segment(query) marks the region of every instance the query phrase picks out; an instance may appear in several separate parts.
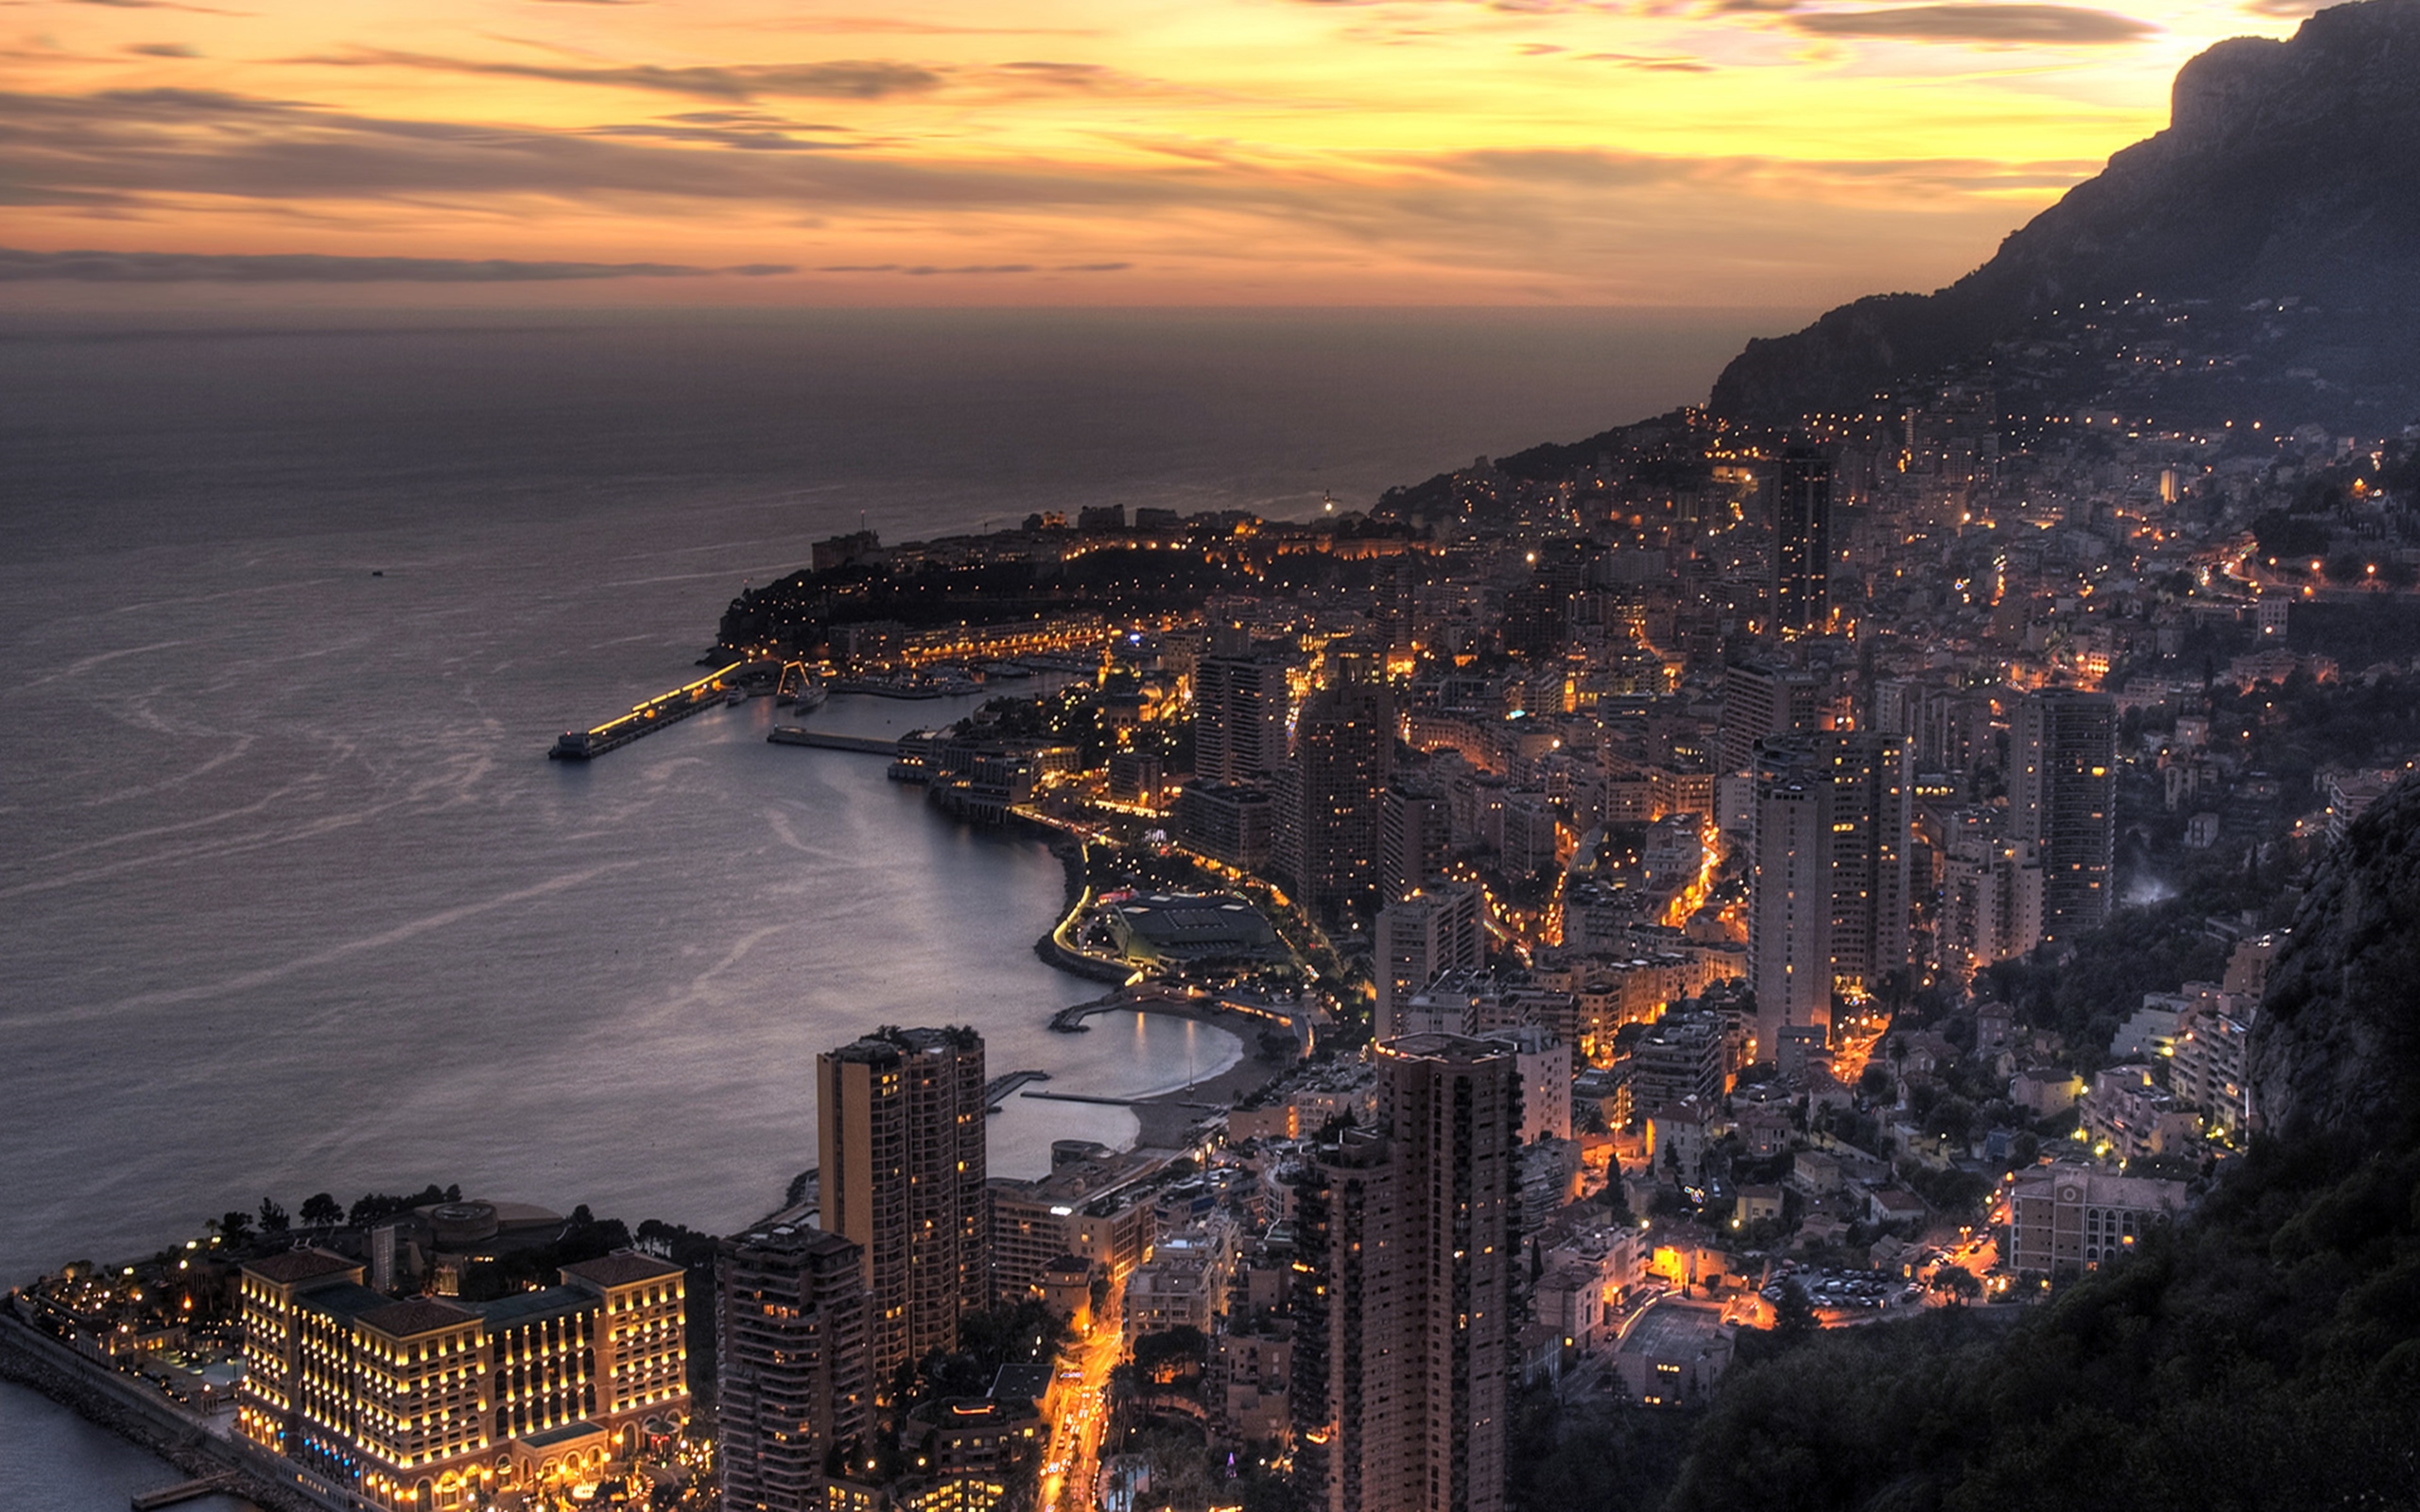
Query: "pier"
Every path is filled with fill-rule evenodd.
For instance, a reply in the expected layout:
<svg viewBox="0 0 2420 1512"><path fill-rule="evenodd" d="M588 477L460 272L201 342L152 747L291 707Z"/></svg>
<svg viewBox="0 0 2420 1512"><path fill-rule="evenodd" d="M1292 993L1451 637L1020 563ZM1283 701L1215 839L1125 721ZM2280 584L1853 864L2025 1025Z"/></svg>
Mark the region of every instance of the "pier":
<svg viewBox="0 0 2420 1512"><path fill-rule="evenodd" d="M986 1085L984 1097L987 1112L995 1112L1008 1096L1028 1083L1050 1080L1049 1074L1039 1070L1020 1070L991 1079Z"/></svg>
<svg viewBox="0 0 2420 1512"><path fill-rule="evenodd" d="M745 677L773 663L752 662L735 662L699 679L634 706L631 712L585 731L565 731L547 754L552 760L587 761L707 709L727 703Z"/></svg>
<svg viewBox="0 0 2420 1512"><path fill-rule="evenodd" d="M1031 1099L1127 1108L1135 1107L1142 1099L1089 1094L1028 1090L1019 1095Z"/></svg>
<svg viewBox="0 0 2420 1512"><path fill-rule="evenodd" d="M771 743L896 757L898 753L897 740L838 734L793 726L778 726L766 738Z"/></svg>
<svg viewBox="0 0 2420 1512"><path fill-rule="evenodd" d="M151 1491L133 1494L129 1501L132 1512L148 1512L209 1495L241 1491L245 1478L237 1472L231 1471L188 1481Z"/></svg>

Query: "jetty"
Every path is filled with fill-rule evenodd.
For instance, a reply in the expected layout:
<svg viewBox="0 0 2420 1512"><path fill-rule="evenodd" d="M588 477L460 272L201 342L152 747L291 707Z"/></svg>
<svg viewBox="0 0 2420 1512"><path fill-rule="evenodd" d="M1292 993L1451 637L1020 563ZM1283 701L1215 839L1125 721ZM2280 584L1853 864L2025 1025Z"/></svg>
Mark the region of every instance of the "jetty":
<svg viewBox="0 0 2420 1512"><path fill-rule="evenodd" d="M1039 1070L1018 1070L992 1079L986 1085L984 1097L987 1112L997 1112L1001 1104L1012 1093L1028 1083L1050 1080L1049 1073Z"/></svg>
<svg viewBox="0 0 2420 1512"><path fill-rule="evenodd" d="M898 740L838 734L794 726L776 726L766 738L771 743L896 757L898 753Z"/></svg>
<svg viewBox="0 0 2420 1512"><path fill-rule="evenodd" d="M588 730L563 732L547 753L550 759L585 762L708 709L725 705L735 696L746 696L742 679L774 675L777 663L744 661L728 665L696 680L635 705L630 713Z"/></svg>
<svg viewBox="0 0 2420 1512"><path fill-rule="evenodd" d="M130 1497L130 1512L150 1512L201 1497L223 1493L239 1493L243 1488L246 1478L238 1472L227 1471L184 1482L147 1492L135 1493Z"/></svg>

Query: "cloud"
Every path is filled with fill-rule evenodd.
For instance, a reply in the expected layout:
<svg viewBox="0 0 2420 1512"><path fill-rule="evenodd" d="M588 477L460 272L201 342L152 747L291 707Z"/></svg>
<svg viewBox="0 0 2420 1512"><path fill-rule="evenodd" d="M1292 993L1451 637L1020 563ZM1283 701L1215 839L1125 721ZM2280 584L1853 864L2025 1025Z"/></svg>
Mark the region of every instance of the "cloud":
<svg viewBox="0 0 2420 1512"><path fill-rule="evenodd" d="M163 9L199 14L225 16L247 16L254 13L181 3L176 0L71 0L72 3L114 9Z"/></svg>
<svg viewBox="0 0 2420 1512"><path fill-rule="evenodd" d="M2064 5L2012 3L1951 3L1844 10L1798 12L1788 17L1788 26L1809 35L1889 39L1924 43L1978 43L1991 44L2111 45L2138 42L2159 33L2156 26L2116 12Z"/></svg>
<svg viewBox="0 0 2420 1512"><path fill-rule="evenodd" d="M747 101L765 94L869 99L931 91L942 84L942 75L917 64L892 60L838 60L820 63L667 66L646 64L595 67L464 60L393 50L361 50L343 54L298 59L293 61L337 67L398 67L463 74L528 78L659 92L710 99Z"/></svg>
<svg viewBox="0 0 2420 1512"><path fill-rule="evenodd" d="M873 274L893 274L911 277L1029 274L1039 272L1111 272L1126 270L1133 265L1124 262L1058 265L1048 267L1028 264L973 265L954 266L885 264L872 265L833 265L810 269L815 273L853 275Z"/></svg>
<svg viewBox="0 0 2420 1512"><path fill-rule="evenodd" d="M2269 17L2294 19L2308 18L2325 0L2245 0L2240 9L2249 13Z"/></svg>
<svg viewBox="0 0 2420 1512"><path fill-rule="evenodd" d="M796 272L794 266L757 264L717 268L683 265L337 256L314 254L257 255L89 250L36 251L0 248L0 283L43 280L121 284L189 283L506 283L635 278L682 278L721 275L771 276Z"/></svg>
<svg viewBox="0 0 2420 1512"><path fill-rule="evenodd" d="M887 34L940 36L1097 36L1105 34L1098 28L1014 26L987 26L932 23L897 18L864 16L843 16L774 20L758 24L762 29L825 34Z"/></svg>
<svg viewBox="0 0 2420 1512"><path fill-rule="evenodd" d="M1620 67L1644 71L1697 73L1711 73L1717 71L1715 66L1700 60L1684 56L1641 55L1608 52L1593 52L1576 56L1579 61L1609 63Z"/></svg>

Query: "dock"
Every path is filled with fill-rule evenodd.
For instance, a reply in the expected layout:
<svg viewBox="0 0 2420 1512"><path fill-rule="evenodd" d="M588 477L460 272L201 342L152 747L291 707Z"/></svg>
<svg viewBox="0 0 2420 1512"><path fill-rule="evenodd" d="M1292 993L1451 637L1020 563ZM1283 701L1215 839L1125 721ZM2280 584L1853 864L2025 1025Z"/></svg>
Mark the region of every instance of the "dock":
<svg viewBox="0 0 2420 1512"><path fill-rule="evenodd" d="M1126 1108L1134 1107L1141 1100L1134 1098L1028 1090L1020 1093L1025 1098Z"/></svg>
<svg viewBox="0 0 2420 1512"><path fill-rule="evenodd" d="M797 726L778 726L766 738L771 743L896 757L898 753L897 740L831 733Z"/></svg>
<svg viewBox="0 0 2420 1512"><path fill-rule="evenodd" d="M999 1107L1010 1095L1029 1083L1049 1080L1049 1073L1038 1070L1020 1070L991 1079L986 1085L984 1098L987 1111L997 1111Z"/></svg>
<svg viewBox="0 0 2420 1512"><path fill-rule="evenodd" d="M209 1495L240 1491L244 1478L238 1472L229 1471L182 1483L151 1491L132 1494L130 1499L130 1512L148 1512Z"/></svg>
<svg viewBox="0 0 2420 1512"><path fill-rule="evenodd" d="M587 730L563 732L547 753L550 759L585 762L710 708L720 707L731 700L744 677L772 663L745 661L730 664L705 677L635 705L630 713Z"/></svg>

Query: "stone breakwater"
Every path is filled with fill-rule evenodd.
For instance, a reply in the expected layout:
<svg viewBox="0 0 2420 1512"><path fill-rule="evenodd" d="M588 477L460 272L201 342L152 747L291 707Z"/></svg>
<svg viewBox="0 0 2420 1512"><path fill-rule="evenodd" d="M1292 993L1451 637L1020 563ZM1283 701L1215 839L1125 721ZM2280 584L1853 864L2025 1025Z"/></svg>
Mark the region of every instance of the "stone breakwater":
<svg viewBox="0 0 2420 1512"><path fill-rule="evenodd" d="M328 1512L325 1503L268 1477L232 1446L210 1436L199 1423L187 1420L164 1402L145 1401L141 1385L123 1381L13 1318L0 1317L0 1377L31 1389L156 1456L195 1479L232 1474L236 1478L230 1491L269 1512Z"/></svg>

